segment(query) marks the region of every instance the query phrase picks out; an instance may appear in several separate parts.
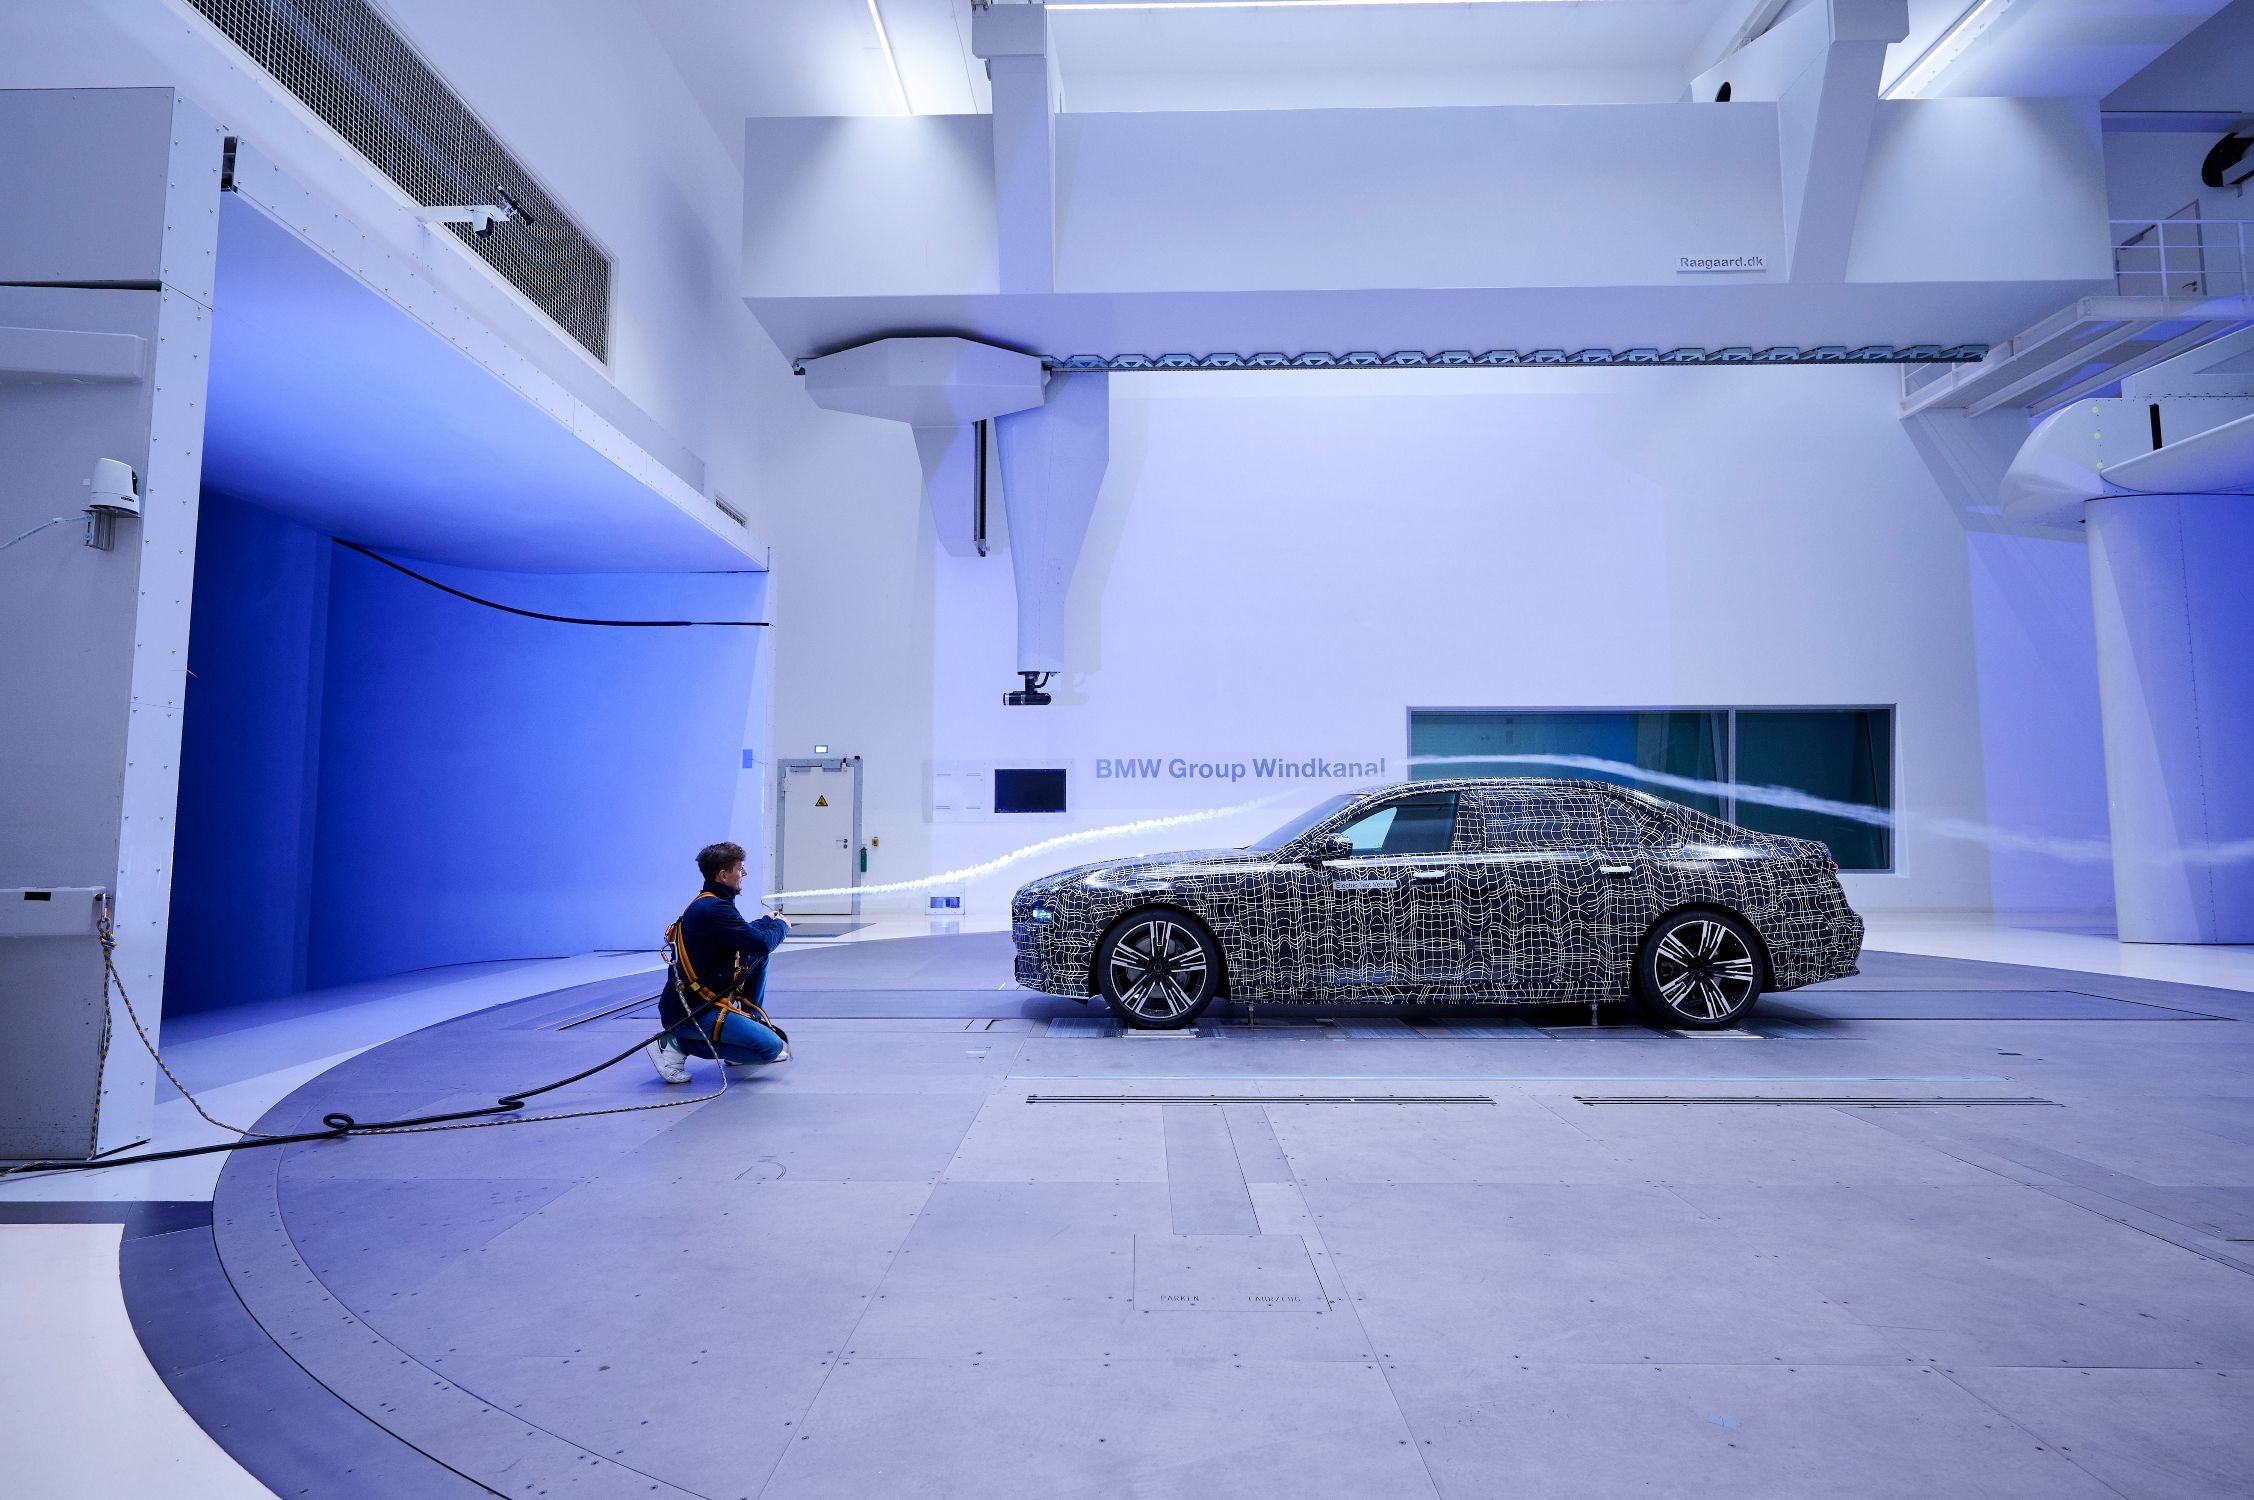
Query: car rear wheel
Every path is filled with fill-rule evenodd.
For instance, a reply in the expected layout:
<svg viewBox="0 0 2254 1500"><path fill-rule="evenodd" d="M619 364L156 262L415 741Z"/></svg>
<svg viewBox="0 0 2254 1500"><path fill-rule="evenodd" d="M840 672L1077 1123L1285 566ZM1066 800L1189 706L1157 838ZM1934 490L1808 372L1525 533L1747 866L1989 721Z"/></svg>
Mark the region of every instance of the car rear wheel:
<svg viewBox="0 0 2254 1500"><path fill-rule="evenodd" d="M1115 1015L1126 1026L1143 1029L1176 1029L1192 1025L1218 990L1221 974L1220 946L1204 926L1181 911L1155 909L1132 913L1114 925L1098 946L1095 964L1098 989Z"/></svg>
<svg viewBox="0 0 2254 1500"><path fill-rule="evenodd" d="M1635 973L1636 995L1648 1017L1658 1026L1687 1029L1722 1029L1739 1023L1761 993L1761 966L1755 934L1742 920L1718 910L1704 909L1676 913L1655 924L1639 948Z"/></svg>

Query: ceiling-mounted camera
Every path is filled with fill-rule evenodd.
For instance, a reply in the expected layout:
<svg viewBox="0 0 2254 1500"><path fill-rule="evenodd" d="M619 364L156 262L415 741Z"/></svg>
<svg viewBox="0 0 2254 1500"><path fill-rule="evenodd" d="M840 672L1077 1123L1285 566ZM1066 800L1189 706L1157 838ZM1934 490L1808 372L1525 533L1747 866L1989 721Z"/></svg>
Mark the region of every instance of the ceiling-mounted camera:
<svg viewBox="0 0 2254 1500"><path fill-rule="evenodd" d="M528 226L538 222L506 188L495 187L497 203L437 205L420 210L418 217L428 224L468 224L472 234L480 238L488 237L496 223L516 223Z"/></svg>
<svg viewBox="0 0 2254 1500"><path fill-rule="evenodd" d="M1020 689L1006 693L1003 700L1006 706L1048 706L1053 702L1052 695L1041 691L1055 674L1049 672L1020 671L1024 686Z"/></svg>

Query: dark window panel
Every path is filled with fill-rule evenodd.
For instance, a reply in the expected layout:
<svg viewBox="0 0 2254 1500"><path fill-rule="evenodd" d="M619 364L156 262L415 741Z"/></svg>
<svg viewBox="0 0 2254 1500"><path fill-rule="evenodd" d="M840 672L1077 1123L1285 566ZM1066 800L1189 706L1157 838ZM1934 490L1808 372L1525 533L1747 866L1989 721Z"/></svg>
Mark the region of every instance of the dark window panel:
<svg viewBox="0 0 2254 1500"><path fill-rule="evenodd" d="M1780 786L1828 800L1892 811L1891 777L1892 711L1884 708L1859 710L1741 710L1737 713L1736 782L1740 787ZM1736 821L1747 829L1822 840L1843 870L1889 870L1894 864L1890 829L1845 817L1767 805L1740 797Z"/></svg>
<svg viewBox="0 0 2254 1500"><path fill-rule="evenodd" d="M1723 796L1682 790L1620 773L1562 764L1555 765L1479 757L1569 755L1594 758L1709 783L1722 783L1727 777L1727 713L1714 710L1652 710L1648 711L1433 711L1412 714L1410 741L1411 757L1447 757L1447 763L1413 763L1412 775L1417 778L1540 776L1600 780L1637 788L1717 817L1727 815Z"/></svg>

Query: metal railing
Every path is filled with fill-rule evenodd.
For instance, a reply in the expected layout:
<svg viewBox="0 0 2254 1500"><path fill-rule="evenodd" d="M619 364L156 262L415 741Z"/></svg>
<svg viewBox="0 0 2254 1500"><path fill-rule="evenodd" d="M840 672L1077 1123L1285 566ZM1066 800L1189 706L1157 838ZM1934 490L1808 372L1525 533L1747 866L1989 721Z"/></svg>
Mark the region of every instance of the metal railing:
<svg viewBox="0 0 2254 1500"><path fill-rule="evenodd" d="M2111 220L2115 286L2119 295L2183 300L2254 295L2254 221L2176 218L2157 220Z"/></svg>

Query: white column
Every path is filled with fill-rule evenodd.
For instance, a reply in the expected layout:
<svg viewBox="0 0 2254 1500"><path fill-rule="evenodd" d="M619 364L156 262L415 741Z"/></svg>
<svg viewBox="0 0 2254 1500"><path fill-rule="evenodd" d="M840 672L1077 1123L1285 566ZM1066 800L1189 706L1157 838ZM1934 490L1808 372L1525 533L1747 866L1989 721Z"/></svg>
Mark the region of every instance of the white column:
<svg viewBox="0 0 2254 1500"><path fill-rule="evenodd" d="M987 7L973 13L973 51L985 61L991 85L999 289L1002 293L1044 293L1053 290L1055 249L1055 114L1058 103L1056 73L1052 64L1044 6L1033 3Z"/></svg>
<svg viewBox="0 0 2254 1500"><path fill-rule="evenodd" d="M1053 373L1045 406L998 417L996 424L1017 603L1019 671L1062 671L1065 600L1108 464L1108 375L1100 372Z"/></svg>
<svg viewBox="0 0 2254 1500"><path fill-rule="evenodd" d="M2127 942L2254 943L2254 734L2254 495L2125 495L2090 500L2085 507L2091 562L2119 934Z"/></svg>

